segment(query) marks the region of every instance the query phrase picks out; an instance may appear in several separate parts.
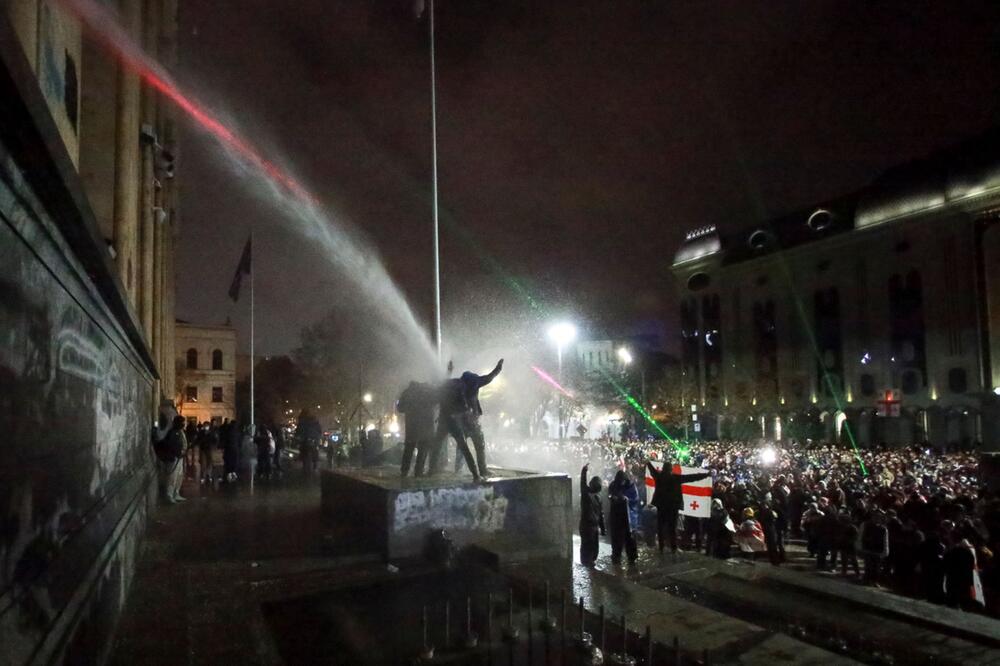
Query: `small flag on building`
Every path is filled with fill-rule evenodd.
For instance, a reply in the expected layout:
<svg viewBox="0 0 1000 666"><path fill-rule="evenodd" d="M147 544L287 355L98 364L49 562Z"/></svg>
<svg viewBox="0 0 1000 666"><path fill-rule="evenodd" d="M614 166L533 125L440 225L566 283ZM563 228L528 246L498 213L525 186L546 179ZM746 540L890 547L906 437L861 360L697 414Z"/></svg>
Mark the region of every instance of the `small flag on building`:
<svg viewBox="0 0 1000 666"><path fill-rule="evenodd" d="M703 518L711 517L712 483L712 476L699 481L682 484L681 489L684 504L681 513L688 516ZM673 475L680 475L708 473L706 469L686 467L678 465L673 465ZM645 482L648 489L655 489L655 483L647 468ZM651 461L651 465L658 470L662 468L663 463L659 461Z"/></svg>
<svg viewBox="0 0 1000 666"><path fill-rule="evenodd" d="M238 301L243 275L249 275L251 268L251 257L252 253L251 240L252 239L248 238L228 293L229 297L234 301Z"/></svg>

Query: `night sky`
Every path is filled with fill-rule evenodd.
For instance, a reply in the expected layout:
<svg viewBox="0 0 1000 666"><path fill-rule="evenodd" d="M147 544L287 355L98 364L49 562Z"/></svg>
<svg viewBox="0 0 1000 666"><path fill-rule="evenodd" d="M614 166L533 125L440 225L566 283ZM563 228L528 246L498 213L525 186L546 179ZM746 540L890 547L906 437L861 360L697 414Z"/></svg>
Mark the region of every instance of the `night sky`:
<svg viewBox="0 0 1000 666"><path fill-rule="evenodd" d="M672 339L676 297L668 266L685 231L704 224L739 226L860 187L885 167L920 156L997 124L1000 63L1000 2L746 2L437 0L440 186L443 225L442 256L445 333L456 318L489 327L505 318L538 319L569 312L596 334L654 330ZM412 2L308 0L182 0L179 80L296 172L339 218L364 230L425 323L431 319L431 151L426 17L416 20ZM178 266L178 317L215 324L231 316L246 340L245 301L234 307L225 295L251 223L256 235L258 352L283 353L296 346L299 331L338 302L364 318L364 305L351 301L343 277L219 164L217 147L199 132L183 130L179 171L182 216ZM539 308L529 308L511 278L535 298Z"/></svg>

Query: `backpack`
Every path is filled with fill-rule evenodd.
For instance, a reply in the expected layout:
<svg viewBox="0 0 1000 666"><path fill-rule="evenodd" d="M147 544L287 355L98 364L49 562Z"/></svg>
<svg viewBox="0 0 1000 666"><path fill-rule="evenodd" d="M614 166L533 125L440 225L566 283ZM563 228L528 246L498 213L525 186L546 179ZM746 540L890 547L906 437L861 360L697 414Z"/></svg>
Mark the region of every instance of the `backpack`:
<svg viewBox="0 0 1000 666"><path fill-rule="evenodd" d="M161 462L170 463L182 457L184 452L184 437L182 432L176 429L172 429L161 439L156 439L154 430L153 443L154 453Z"/></svg>

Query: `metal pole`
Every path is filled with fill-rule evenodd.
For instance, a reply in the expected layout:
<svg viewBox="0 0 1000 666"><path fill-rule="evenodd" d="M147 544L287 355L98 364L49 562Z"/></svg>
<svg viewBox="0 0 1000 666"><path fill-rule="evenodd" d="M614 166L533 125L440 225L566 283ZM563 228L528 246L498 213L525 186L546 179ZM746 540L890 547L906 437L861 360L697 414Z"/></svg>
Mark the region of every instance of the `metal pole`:
<svg viewBox="0 0 1000 666"><path fill-rule="evenodd" d="M563 396L560 390L558 397L558 439L561 443L564 438L563 417ZM562 355L562 343L557 344L558 368L559 382L561 386L563 382Z"/></svg>
<svg viewBox="0 0 1000 666"><path fill-rule="evenodd" d="M255 423L254 404L254 343L254 274L256 262L253 257L253 231L251 227L250 238L250 247L251 251L250 262L250 421L251 427ZM253 434L253 429L250 433Z"/></svg>
<svg viewBox="0 0 1000 666"><path fill-rule="evenodd" d="M604 604L600 605L600 647L602 654L606 652L606 621Z"/></svg>
<svg viewBox="0 0 1000 666"><path fill-rule="evenodd" d="M435 48L434 0L429 0L430 65L431 75L432 135L432 174L433 220L434 283L434 301L435 339L438 361L441 362L442 344L440 268L439 221L438 200L437 136L436 125L436 71Z"/></svg>
<svg viewBox="0 0 1000 666"><path fill-rule="evenodd" d="M561 660L564 665L567 661L566 656L566 632L567 614L566 591L564 587L561 591L561 633L560 642L561 640L560 650Z"/></svg>

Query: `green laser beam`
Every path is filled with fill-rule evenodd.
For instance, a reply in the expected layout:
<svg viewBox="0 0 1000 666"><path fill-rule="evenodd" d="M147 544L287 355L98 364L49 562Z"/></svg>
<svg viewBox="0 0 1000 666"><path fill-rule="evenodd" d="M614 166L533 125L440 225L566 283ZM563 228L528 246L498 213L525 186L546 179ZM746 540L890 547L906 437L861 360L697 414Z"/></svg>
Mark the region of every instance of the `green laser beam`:
<svg viewBox="0 0 1000 666"><path fill-rule="evenodd" d="M678 451L685 450L679 441L673 438L667 433L663 429L641 405L616 381L609 375L605 369L598 367L599 372L625 400L627 404L633 408L638 413Z"/></svg>
<svg viewBox="0 0 1000 666"><path fill-rule="evenodd" d="M822 359L815 333L809 322L804 305L793 280L792 271L786 258L784 249L778 247L776 255L787 288L795 304L800 323L808 338L816 363L822 374L822 380L839 411L844 412L844 403L841 392L835 385ZM768 215L753 177L737 134L730 125L725 114L721 113L719 117L725 133L729 135L729 141L746 184L747 192L753 203L759 218L768 229L774 239L779 238ZM849 420L845 420L844 428L856 459L860 466L863 476L868 476L868 472L860 453ZM719 104L718 109L727 108ZM712 93L710 86L707 90Z"/></svg>
<svg viewBox="0 0 1000 666"><path fill-rule="evenodd" d="M822 360L822 356L813 328L809 325L806 311L798 292L793 286L791 270L785 258L783 249L778 251L779 264L782 269L782 274L786 281L788 289L792 294L798 316L808 338L817 365L821 370L823 381L838 410L844 412L844 405L842 393L835 384L830 374ZM844 420L843 427L853 450L853 454L860 466L863 476L868 476L868 472L860 453L849 420Z"/></svg>

